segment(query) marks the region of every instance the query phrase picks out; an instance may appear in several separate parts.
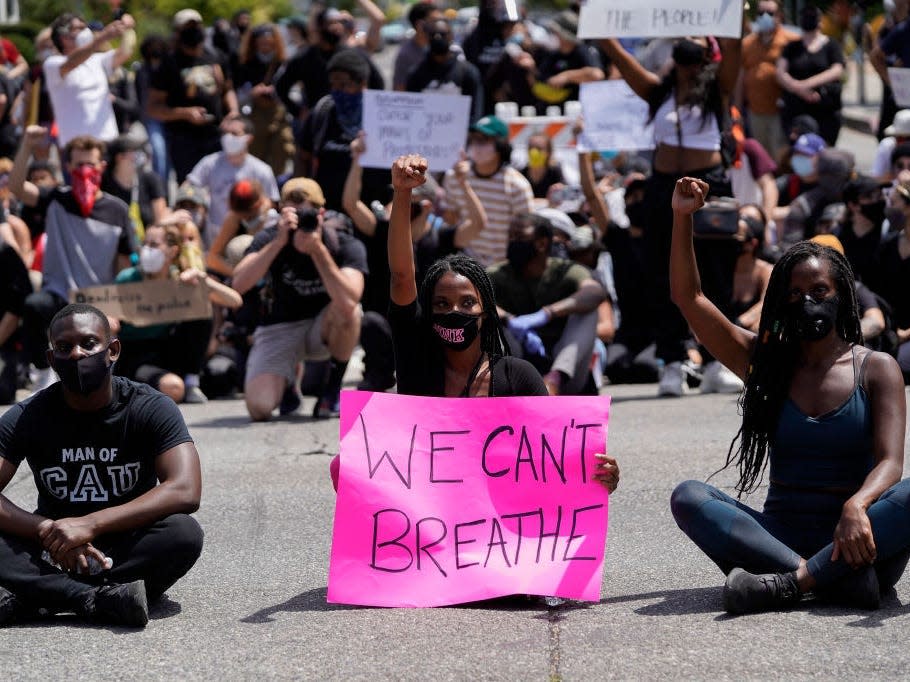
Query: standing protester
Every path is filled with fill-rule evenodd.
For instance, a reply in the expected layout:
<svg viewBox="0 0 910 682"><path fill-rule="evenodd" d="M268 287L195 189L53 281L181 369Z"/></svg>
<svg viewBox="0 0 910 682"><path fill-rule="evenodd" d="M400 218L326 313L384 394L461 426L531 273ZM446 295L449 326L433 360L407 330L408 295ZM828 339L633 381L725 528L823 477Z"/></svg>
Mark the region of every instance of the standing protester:
<svg viewBox="0 0 910 682"><path fill-rule="evenodd" d="M128 206L135 234L138 240L142 239L145 227L164 219L169 213L166 191L162 178L153 171L146 168L145 146L142 141L129 135L122 135L112 141L108 148L108 163L102 178L102 190L122 200Z"/></svg>
<svg viewBox="0 0 910 682"><path fill-rule="evenodd" d="M429 47L429 28L436 20L444 18L441 11L434 3L422 0L413 4L408 12L407 18L414 30L414 34L400 45L394 64L393 75L393 89L399 91L405 91L408 76L414 65L423 60Z"/></svg>
<svg viewBox="0 0 910 682"><path fill-rule="evenodd" d="M892 356L864 349L850 264L834 249L803 241L784 254L772 273L757 334L732 324L701 291L692 242L692 214L704 204L708 184L693 178L681 178L673 197L674 227L671 261L672 296L700 340L711 353L746 382L741 404L743 426L729 449L726 465L736 463L739 470L738 493L751 492L759 485L768 465L770 484L763 512L756 511L718 489L698 481L684 481L672 492L671 509L678 525L727 576L723 592L724 609L734 614L783 609L794 605L810 590L820 599L867 609L878 608L881 591L891 588L903 574L910 552L910 481L902 480L907 405L899 368Z"/></svg>
<svg viewBox="0 0 910 682"><path fill-rule="evenodd" d="M201 491L200 459L179 410L170 399L147 387L110 375L121 349L103 313L88 305L69 305L53 318L49 328L47 358L61 376L60 382L7 411L0 420L0 490L7 488L23 459L29 463L38 491L38 506L34 514L20 508L0 493L0 623L11 623L43 613L71 612L97 622L144 628L148 620L148 607L192 567L201 552L203 532L190 514L198 509Z"/></svg>
<svg viewBox="0 0 910 682"><path fill-rule="evenodd" d="M886 21L875 41L875 45L870 54L870 61L881 79L883 88L879 119L878 137L880 139L887 135L886 128L891 125L899 107L895 102L887 67L910 67L910 2L906 0L894 0Z"/></svg>
<svg viewBox="0 0 910 682"><path fill-rule="evenodd" d="M205 47L202 17L195 9L184 9L175 14L173 24L176 35L176 46L153 75L147 101L147 114L164 122L170 157L178 184L182 183L195 164L205 156L219 151L222 131L219 125L240 116L240 112L232 83L217 55Z"/></svg>

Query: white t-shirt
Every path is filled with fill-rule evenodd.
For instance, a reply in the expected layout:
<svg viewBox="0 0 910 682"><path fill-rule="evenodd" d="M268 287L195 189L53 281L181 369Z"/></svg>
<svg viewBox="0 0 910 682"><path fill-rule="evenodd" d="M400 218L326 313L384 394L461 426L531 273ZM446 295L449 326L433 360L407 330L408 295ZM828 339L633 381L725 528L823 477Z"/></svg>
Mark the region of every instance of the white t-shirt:
<svg viewBox="0 0 910 682"><path fill-rule="evenodd" d="M44 61L43 69L58 128L58 140L61 147L65 146L69 140L78 135L90 135L105 141L112 141L119 133L110 97L108 78L112 74L115 51L111 50L101 53L95 53L61 79L60 70L68 58L61 55L50 56Z"/></svg>

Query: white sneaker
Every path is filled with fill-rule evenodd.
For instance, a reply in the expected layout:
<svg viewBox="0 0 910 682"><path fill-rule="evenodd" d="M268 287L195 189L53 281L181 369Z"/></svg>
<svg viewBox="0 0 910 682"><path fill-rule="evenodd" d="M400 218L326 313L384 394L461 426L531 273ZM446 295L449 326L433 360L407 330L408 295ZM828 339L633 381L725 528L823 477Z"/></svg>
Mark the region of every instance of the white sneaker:
<svg viewBox="0 0 910 682"><path fill-rule="evenodd" d="M32 367L29 377L32 385L32 394L36 393L49 387L58 381L57 375L50 367L42 369Z"/></svg>
<svg viewBox="0 0 910 682"><path fill-rule="evenodd" d="M708 363L706 367L700 389L702 393L711 393L732 394L741 392L744 385L742 380L730 370L717 360Z"/></svg>
<svg viewBox="0 0 910 682"><path fill-rule="evenodd" d="M679 361L674 361L664 366L660 380L658 390L658 396L677 397L684 395L684 388L685 378L682 369L682 363Z"/></svg>

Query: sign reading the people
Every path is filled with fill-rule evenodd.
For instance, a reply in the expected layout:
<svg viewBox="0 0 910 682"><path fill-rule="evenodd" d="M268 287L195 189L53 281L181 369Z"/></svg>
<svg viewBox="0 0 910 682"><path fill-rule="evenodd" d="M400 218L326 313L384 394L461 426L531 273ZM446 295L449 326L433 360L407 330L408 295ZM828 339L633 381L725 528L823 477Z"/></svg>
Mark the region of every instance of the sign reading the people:
<svg viewBox="0 0 910 682"><path fill-rule="evenodd" d="M597 453L605 452L610 397L430 398L345 390L341 396L340 473L328 582L328 602L378 606L439 606L517 594L551 596L599 602L608 516L608 492L593 476Z"/></svg>
<svg viewBox="0 0 910 682"><path fill-rule="evenodd" d="M896 68L892 67L888 69L889 79L896 104L902 108L910 108L910 68Z"/></svg>
<svg viewBox="0 0 910 682"><path fill-rule="evenodd" d="M87 287L71 292L70 303L85 303L95 306L109 316L126 321L137 327L190 320L211 318L212 312L208 289L204 282L196 284L183 283L173 280L161 280Z"/></svg>
<svg viewBox="0 0 910 682"><path fill-rule="evenodd" d="M365 90L363 104L363 129L366 135L366 151L360 158L360 166L388 169L397 157L408 154L419 154L427 159L431 170L444 170L450 168L459 160L461 151L464 147L468 125L471 98L467 96L429 93L413 93Z"/></svg>
<svg viewBox="0 0 910 682"><path fill-rule="evenodd" d="M578 141L578 151L613 151L647 149L653 148L653 133L651 125L647 123L649 116L648 103L636 95L628 84L621 80L612 80L587 83L580 85L580 99L584 124L584 130Z"/></svg>
<svg viewBox="0 0 910 682"><path fill-rule="evenodd" d="M630 2L626 0L583 0L580 10L578 38L703 36L740 37L742 32L742 16L743 4L741 0L693 0L684 3L677 0L646 0L642 2Z"/></svg>

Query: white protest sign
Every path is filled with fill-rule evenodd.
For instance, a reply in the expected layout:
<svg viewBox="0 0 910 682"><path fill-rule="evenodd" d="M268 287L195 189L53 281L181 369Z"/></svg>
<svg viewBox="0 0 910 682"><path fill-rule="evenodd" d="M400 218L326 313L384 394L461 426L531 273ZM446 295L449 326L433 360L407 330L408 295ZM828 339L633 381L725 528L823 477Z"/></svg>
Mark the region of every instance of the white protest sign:
<svg viewBox="0 0 910 682"><path fill-rule="evenodd" d="M667 37L711 35L736 38L742 35L742 0L693 0L683 3L678 0L646 0L642 2L632 2L628 0L584 0L580 9L578 38L636 37Z"/></svg>
<svg viewBox="0 0 910 682"><path fill-rule="evenodd" d="M888 68L888 73L894 98L897 105L901 108L910 108L910 68L893 68Z"/></svg>
<svg viewBox="0 0 910 682"><path fill-rule="evenodd" d="M419 154L427 158L431 171L441 171L450 168L458 161L460 152L464 147L468 126L471 97L430 93L412 93L365 90L363 104L363 129L366 134L366 151L360 159L361 167L389 168L398 155Z"/></svg>
<svg viewBox="0 0 910 682"><path fill-rule="evenodd" d="M652 125L648 124L649 110L647 102L636 95L628 84L621 80L611 80L585 83L580 86L580 99L585 130L578 140L578 151L595 151L652 149L654 145Z"/></svg>

